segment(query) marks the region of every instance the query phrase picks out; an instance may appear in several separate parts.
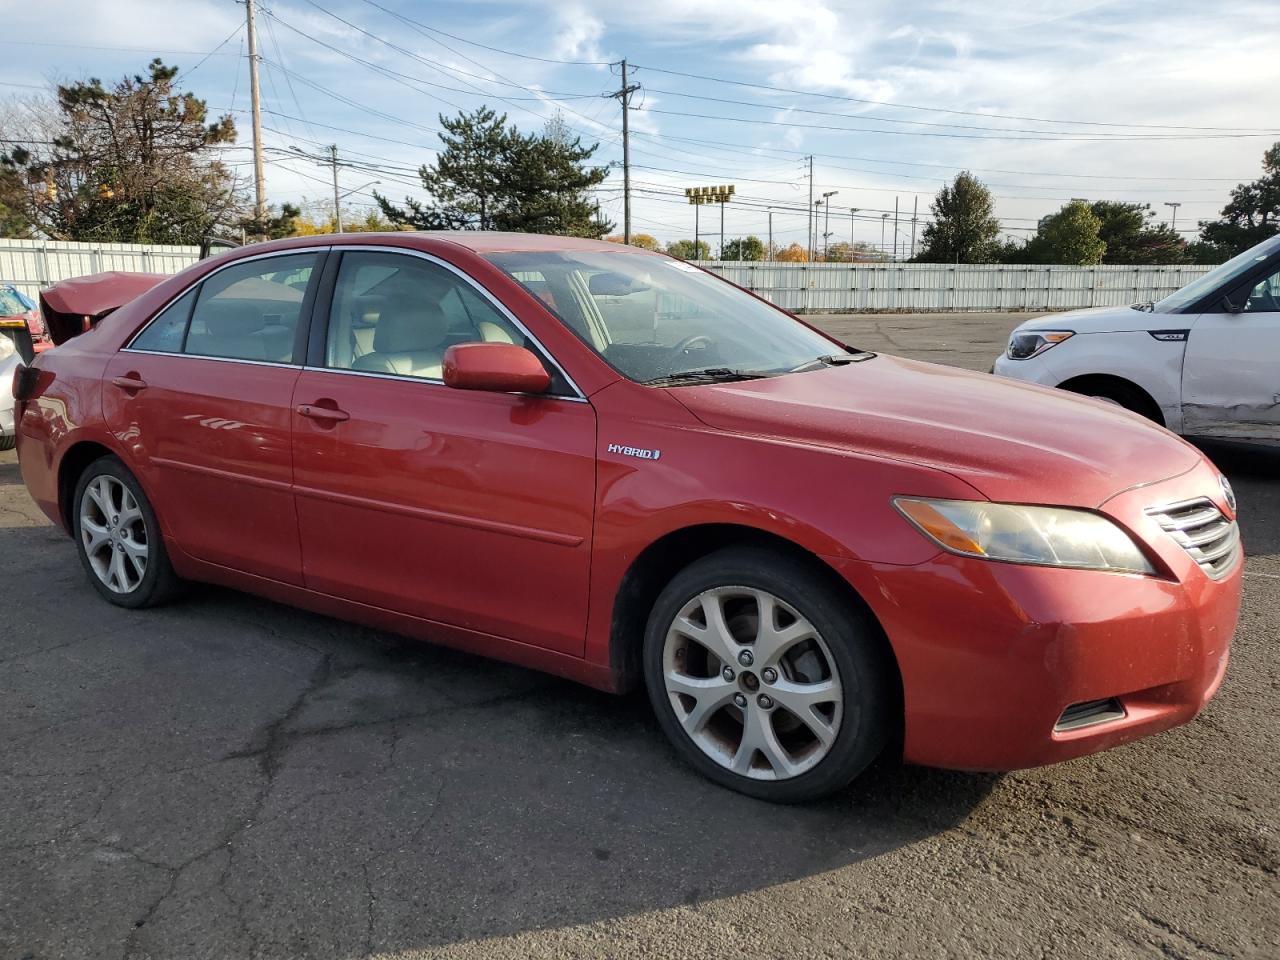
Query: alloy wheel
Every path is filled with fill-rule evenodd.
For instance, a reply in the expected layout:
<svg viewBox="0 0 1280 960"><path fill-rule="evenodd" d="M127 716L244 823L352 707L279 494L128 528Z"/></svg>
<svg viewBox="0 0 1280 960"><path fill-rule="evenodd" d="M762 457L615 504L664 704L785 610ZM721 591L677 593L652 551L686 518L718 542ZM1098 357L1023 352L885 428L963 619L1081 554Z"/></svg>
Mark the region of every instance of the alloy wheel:
<svg viewBox="0 0 1280 960"><path fill-rule="evenodd" d="M81 541L91 569L101 582L114 593L129 594L138 588L146 574L149 555L149 540L144 515L136 499L125 484L113 476L102 474L91 480L85 489L80 503L79 522Z"/></svg>
<svg viewBox="0 0 1280 960"><path fill-rule="evenodd" d="M791 779L815 767L830 751L840 731L843 705L841 679L828 647L813 624L787 603L765 590L727 585L702 592L683 606L668 628L663 649L663 680L672 710L684 733L712 760L738 775L761 780Z"/></svg>

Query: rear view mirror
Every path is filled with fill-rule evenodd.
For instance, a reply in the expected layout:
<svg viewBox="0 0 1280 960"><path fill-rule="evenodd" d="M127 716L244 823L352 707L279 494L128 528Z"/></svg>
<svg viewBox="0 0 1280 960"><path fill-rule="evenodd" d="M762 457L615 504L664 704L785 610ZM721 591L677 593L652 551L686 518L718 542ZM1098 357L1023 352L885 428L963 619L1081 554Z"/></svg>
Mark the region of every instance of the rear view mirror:
<svg viewBox="0 0 1280 960"><path fill-rule="evenodd" d="M622 274L611 272L605 272L592 275L589 279L588 284L589 292L594 296L624 296L650 289L650 285Z"/></svg>
<svg viewBox="0 0 1280 960"><path fill-rule="evenodd" d="M1247 305L1247 292L1246 297L1242 302L1236 302L1231 295L1224 296L1222 300L1222 307L1225 312L1236 314L1244 312Z"/></svg>
<svg viewBox="0 0 1280 960"><path fill-rule="evenodd" d="M496 392L543 393L550 387L551 377L537 356L526 348L508 343L489 342L457 344L446 349L443 364L443 379L446 386L460 389Z"/></svg>

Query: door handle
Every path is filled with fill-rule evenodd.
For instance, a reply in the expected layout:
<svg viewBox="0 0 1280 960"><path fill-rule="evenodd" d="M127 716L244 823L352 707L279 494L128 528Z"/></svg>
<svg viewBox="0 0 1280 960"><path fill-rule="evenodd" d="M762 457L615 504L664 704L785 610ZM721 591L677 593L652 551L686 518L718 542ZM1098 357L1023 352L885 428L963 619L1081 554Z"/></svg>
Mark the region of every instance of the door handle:
<svg viewBox="0 0 1280 960"><path fill-rule="evenodd" d="M346 412L335 408L310 404L301 404L296 407L296 412L301 416L322 422L331 423L336 423L348 420L350 416Z"/></svg>
<svg viewBox="0 0 1280 960"><path fill-rule="evenodd" d="M137 392L146 389L147 383L135 374L131 373L126 375L113 378L111 382L115 386L126 391L133 392Z"/></svg>

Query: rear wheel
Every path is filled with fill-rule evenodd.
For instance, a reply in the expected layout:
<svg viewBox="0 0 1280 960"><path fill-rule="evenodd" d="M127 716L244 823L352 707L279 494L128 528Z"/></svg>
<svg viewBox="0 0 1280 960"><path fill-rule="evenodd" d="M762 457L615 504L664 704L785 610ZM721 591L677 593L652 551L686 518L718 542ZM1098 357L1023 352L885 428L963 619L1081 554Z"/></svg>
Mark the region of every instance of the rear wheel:
<svg viewBox="0 0 1280 960"><path fill-rule="evenodd" d="M0 436L0 451L5 451L13 449L16 445L16 436L12 435L7 435L3 436Z"/></svg>
<svg viewBox="0 0 1280 960"><path fill-rule="evenodd" d="M660 596L650 616L645 641L644 664L647 689L659 721L678 751L700 772L731 789L774 802L800 802L820 797L844 787L877 757L891 731L891 668L879 628L802 560L761 548L728 548L697 561L676 576Z"/></svg>
<svg viewBox="0 0 1280 960"><path fill-rule="evenodd" d="M80 557L94 587L108 601L121 607L138 608L156 605L170 598L177 590L179 582L171 567L155 513L133 474L113 455L94 460L83 472L76 485L73 511L74 533Z"/></svg>

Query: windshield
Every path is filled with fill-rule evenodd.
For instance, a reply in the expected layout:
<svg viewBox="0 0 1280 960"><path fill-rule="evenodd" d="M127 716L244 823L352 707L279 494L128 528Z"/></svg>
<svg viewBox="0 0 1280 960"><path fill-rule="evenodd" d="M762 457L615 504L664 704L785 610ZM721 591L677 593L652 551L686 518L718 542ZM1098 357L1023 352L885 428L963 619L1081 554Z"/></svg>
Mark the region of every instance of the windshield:
<svg viewBox="0 0 1280 960"><path fill-rule="evenodd" d="M0 286L0 317L5 317L19 315L34 309L34 304L12 286Z"/></svg>
<svg viewBox="0 0 1280 960"><path fill-rule="evenodd" d="M619 372L638 383L680 379L681 374L726 379L786 373L826 356L847 351L784 313L696 267L667 257L605 251L499 253L487 255L490 261L521 284Z"/></svg>
<svg viewBox="0 0 1280 960"><path fill-rule="evenodd" d="M1248 271L1258 263L1280 251L1280 236L1273 236L1222 264L1154 304L1155 312L1173 312L1186 307L1221 287L1230 288L1232 280Z"/></svg>

